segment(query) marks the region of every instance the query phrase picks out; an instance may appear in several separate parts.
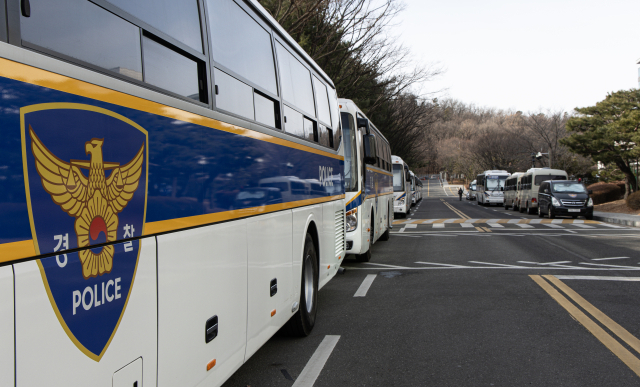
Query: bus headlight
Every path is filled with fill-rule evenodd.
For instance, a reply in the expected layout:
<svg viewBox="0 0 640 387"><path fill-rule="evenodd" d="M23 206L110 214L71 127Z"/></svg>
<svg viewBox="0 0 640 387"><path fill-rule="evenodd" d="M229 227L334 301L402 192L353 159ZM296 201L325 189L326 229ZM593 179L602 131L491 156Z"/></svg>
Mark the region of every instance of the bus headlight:
<svg viewBox="0 0 640 387"><path fill-rule="evenodd" d="M593 207L593 202L592 198L589 198L587 202L587 207Z"/></svg>
<svg viewBox="0 0 640 387"><path fill-rule="evenodd" d="M357 212L358 212L357 208L354 208L346 213L346 231L349 232L354 231L357 227L358 220L357 219Z"/></svg>
<svg viewBox="0 0 640 387"><path fill-rule="evenodd" d="M552 197L552 205L556 206L560 206L561 205L559 201L554 197Z"/></svg>
<svg viewBox="0 0 640 387"><path fill-rule="evenodd" d="M405 204L405 197L402 198L397 200L398 204L402 206L403 205Z"/></svg>

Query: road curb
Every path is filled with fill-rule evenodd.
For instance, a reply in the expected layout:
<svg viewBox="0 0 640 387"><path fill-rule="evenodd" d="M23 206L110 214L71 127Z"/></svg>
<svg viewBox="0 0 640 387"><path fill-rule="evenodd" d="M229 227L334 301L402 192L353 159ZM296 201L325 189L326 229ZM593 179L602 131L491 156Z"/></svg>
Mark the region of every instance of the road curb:
<svg viewBox="0 0 640 387"><path fill-rule="evenodd" d="M623 219L614 218L594 215L593 218L595 220L610 223L617 224L634 227L640 227L640 221L627 220Z"/></svg>

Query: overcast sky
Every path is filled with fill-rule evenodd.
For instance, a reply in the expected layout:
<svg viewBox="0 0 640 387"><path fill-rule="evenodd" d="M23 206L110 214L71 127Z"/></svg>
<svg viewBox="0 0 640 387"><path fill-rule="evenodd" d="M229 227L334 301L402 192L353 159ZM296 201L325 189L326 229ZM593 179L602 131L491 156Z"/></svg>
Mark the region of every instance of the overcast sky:
<svg viewBox="0 0 640 387"><path fill-rule="evenodd" d="M636 63L640 55L640 0L540 0L532 1L510 0L403 0L407 8L398 17L394 33L398 34L402 43L411 49L417 60L426 63L439 63L448 71L436 81L427 83L427 90L449 89L439 97L449 97L482 106L518 110L527 112L550 109L571 111L575 107L590 106L605 98L607 92L638 87L638 67Z"/></svg>

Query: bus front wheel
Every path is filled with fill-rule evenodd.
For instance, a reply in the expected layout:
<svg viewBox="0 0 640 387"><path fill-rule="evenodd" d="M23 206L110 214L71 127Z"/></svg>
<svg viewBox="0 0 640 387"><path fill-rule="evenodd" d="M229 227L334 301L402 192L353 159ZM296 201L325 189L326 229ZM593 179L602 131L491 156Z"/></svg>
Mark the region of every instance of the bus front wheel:
<svg viewBox="0 0 640 387"><path fill-rule="evenodd" d="M313 239L309 233L306 234L303 254L299 309L284 326L284 330L290 335L304 337L310 334L315 324L317 309L318 275L318 267L317 254Z"/></svg>
<svg viewBox="0 0 640 387"><path fill-rule="evenodd" d="M371 248L374 242L375 233L374 232L374 226L372 223L370 226L370 231L369 248L365 253L356 255L356 260L360 262L369 262L371 259ZM373 221L373 212L371 218Z"/></svg>

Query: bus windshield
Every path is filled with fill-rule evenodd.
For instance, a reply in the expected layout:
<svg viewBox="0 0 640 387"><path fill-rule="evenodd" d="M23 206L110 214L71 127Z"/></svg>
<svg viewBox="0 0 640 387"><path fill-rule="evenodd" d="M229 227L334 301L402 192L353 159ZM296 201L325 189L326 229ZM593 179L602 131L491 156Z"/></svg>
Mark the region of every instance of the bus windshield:
<svg viewBox="0 0 640 387"><path fill-rule="evenodd" d="M404 187L403 170L403 165L401 164L393 164L393 184L394 192L399 192L404 191Z"/></svg>
<svg viewBox="0 0 640 387"><path fill-rule="evenodd" d="M348 113L341 113L341 117L345 148L345 190L348 192L354 192L358 190L358 168L357 161L355 121L352 115Z"/></svg>
<svg viewBox="0 0 640 387"><path fill-rule="evenodd" d="M486 179L485 190L489 191L500 190L505 187L506 176L487 176Z"/></svg>

